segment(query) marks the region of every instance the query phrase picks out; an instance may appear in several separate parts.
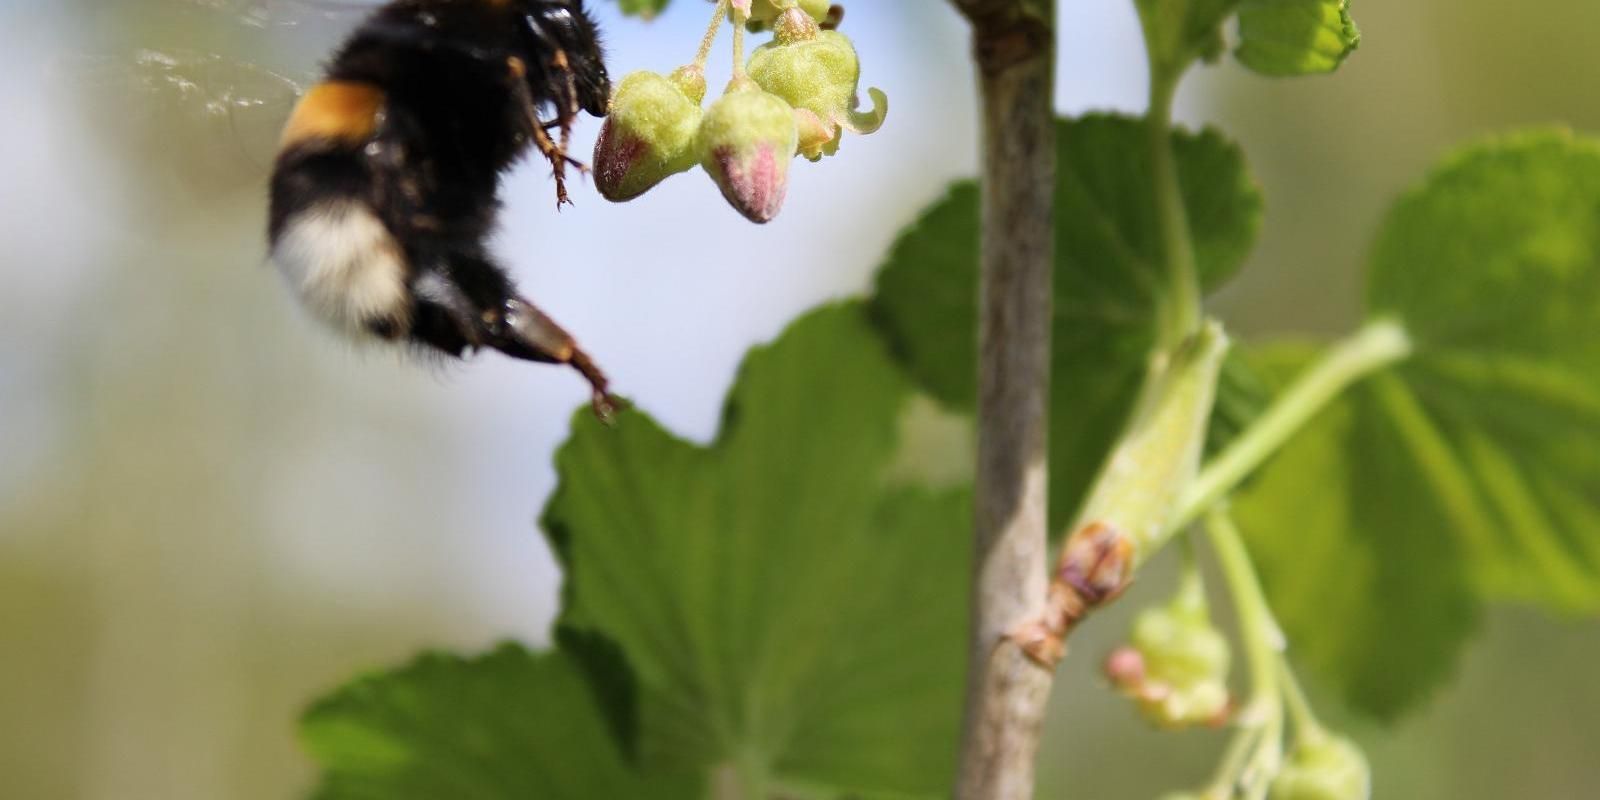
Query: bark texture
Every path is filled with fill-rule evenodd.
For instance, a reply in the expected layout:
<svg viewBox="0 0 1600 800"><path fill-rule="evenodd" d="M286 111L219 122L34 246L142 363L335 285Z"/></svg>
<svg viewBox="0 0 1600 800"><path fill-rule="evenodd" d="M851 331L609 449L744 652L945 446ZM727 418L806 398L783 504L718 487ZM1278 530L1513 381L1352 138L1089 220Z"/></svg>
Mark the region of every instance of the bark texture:
<svg viewBox="0 0 1600 800"><path fill-rule="evenodd" d="M957 796L961 800L1016 800L1032 797L1037 744L1054 673L1029 658L1012 634L1042 613L1047 589L1047 448L1054 243L1055 129L1053 106L1054 37L1050 12L1016 0L953 0L971 22L980 83L983 123L982 229L978 435L973 608L966 715Z"/></svg>

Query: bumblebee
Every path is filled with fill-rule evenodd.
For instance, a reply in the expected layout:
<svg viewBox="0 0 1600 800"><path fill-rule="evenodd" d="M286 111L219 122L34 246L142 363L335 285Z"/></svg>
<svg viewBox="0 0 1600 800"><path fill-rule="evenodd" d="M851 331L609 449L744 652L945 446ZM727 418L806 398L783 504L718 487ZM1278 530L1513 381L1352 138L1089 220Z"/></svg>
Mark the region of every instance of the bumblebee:
<svg viewBox="0 0 1600 800"><path fill-rule="evenodd" d="M581 111L604 116L611 89L595 24L580 0L395 0L375 10L336 51L324 79L305 92L286 123L271 179L269 233L271 259L311 314L354 336L408 344L457 359L487 347L518 359L573 366L590 382L595 410L606 419L616 410L604 375L567 332L517 292L506 272L488 252L487 241L497 218L499 177L534 149L553 165L558 207L567 201L566 169L583 166L566 154L570 131Z"/></svg>

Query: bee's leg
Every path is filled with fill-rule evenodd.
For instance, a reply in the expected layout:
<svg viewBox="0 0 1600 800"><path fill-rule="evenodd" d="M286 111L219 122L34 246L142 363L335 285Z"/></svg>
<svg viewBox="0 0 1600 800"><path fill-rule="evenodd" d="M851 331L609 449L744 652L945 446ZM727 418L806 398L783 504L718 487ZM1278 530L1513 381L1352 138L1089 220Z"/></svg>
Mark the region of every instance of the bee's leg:
<svg viewBox="0 0 1600 800"><path fill-rule="evenodd" d="M580 167L584 165L567 156L563 145L555 144L541 126L536 128L534 139L541 152L551 163L557 194L557 205L558 209L563 205L570 205L571 201L565 186L565 169L569 162ZM567 139L570 126L562 122L561 131L563 142Z"/></svg>
<svg viewBox="0 0 1600 800"><path fill-rule="evenodd" d="M618 411L626 405L608 391L609 381L587 353L581 349L571 335L535 306L523 298L513 297L506 301L497 322L491 322L489 312L485 313L485 322L492 333L488 345L513 357L539 362L568 364L577 370L590 383L593 408L597 417L608 424L613 422Z"/></svg>
<svg viewBox="0 0 1600 800"><path fill-rule="evenodd" d="M429 265L415 281L413 290L417 303L412 332L413 339L456 356L481 347L491 348L518 359L543 363L571 365L590 383L594 413L609 424L623 404L609 394L607 377L567 332L534 305L517 295L503 270L480 254L456 250L423 262Z"/></svg>
<svg viewBox="0 0 1600 800"><path fill-rule="evenodd" d="M557 206L572 204L565 187L566 167L570 165L582 172L587 171L586 165L568 155L572 121L577 114L566 105L558 107L557 119L551 124L544 123L538 118L537 104L526 81L527 66L520 58L512 57L507 60L511 90L521 109L525 130L541 153L551 163L557 190ZM560 128L560 143L552 139L546 130L551 127ZM570 93L572 98L576 98L575 87L571 87ZM558 53L558 57L564 58L564 53Z"/></svg>
<svg viewBox="0 0 1600 800"><path fill-rule="evenodd" d="M565 102L557 116L561 134L560 149L562 153L568 152L572 130L572 122L582 109L578 96L575 73L564 50L557 50L553 62L555 67L564 76ZM580 172L584 169L580 164Z"/></svg>

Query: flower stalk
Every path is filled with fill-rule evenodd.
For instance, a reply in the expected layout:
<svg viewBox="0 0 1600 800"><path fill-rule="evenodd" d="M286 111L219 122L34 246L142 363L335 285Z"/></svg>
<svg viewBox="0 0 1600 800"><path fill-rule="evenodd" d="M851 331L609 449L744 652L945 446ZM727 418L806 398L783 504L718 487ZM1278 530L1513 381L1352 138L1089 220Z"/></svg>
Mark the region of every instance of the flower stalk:
<svg viewBox="0 0 1600 800"><path fill-rule="evenodd" d="M709 25L703 37L693 64L703 71L714 46L724 20L729 12L730 0L719 0L715 8Z"/></svg>
<svg viewBox="0 0 1600 800"><path fill-rule="evenodd" d="M1199 518L1281 448L1313 418L1353 384L1410 356L1413 347L1405 328L1393 320L1379 319L1369 322L1356 333L1333 347L1275 400L1269 408L1204 469L1182 495L1166 535L1171 535Z"/></svg>
<svg viewBox="0 0 1600 800"><path fill-rule="evenodd" d="M1250 677L1251 693L1236 718L1237 732L1212 784L1205 790L1205 797L1231 798L1236 790L1247 800L1264 798L1271 780L1281 767L1283 754L1284 704L1279 676L1288 674L1283 655L1287 643L1274 618L1238 528L1224 510L1215 509L1207 516L1205 529L1220 566L1234 606Z"/></svg>
<svg viewBox="0 0 1600 800"><path fill-rule="evenodd" d="M1173 106L1180 76L1159 71L1153 64L1147 121L1148 151L1159 232L1166 275L1158 310L1159 349L1168 351L1180 345L1198 330L1203 320L1202 296L1190 225L1182 194L1171 137Z"/></svg>

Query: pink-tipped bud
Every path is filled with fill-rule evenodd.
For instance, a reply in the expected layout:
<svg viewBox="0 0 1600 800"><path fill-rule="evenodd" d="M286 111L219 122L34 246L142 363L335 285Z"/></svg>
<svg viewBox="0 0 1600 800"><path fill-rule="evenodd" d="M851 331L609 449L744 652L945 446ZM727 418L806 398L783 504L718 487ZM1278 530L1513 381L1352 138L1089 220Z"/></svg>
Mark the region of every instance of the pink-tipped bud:
<svg viewBox="0 0 1600 800"><path fill-rule="evenodd" d="M752 222L769 223L779 212L786 196L789 165L797 151L798 133L793 108L782 99L761 89L753 83L736 79L725 94L706 113L701 126L702 165L715 181L730 204Z"/></svg>
<svg viewBox="0 0 1600 800"><path fill-rule="evenodd" d="M1108 655L1104 667L1105 676L1115 686L1123 690L1135 689L1145 682L1145 668L1143 656L1138 649L1131 646L1122 646L1115 649Z"/></svg>
<svg viewBox="0 0 1600 800"><path fill-rule="evenodd" d="M701 103L706 92L703 71L694 66L686 66L668 76L646 71L633 72L622 79L614 91L611 109L597 141L594 163L595 184L601 195L615 202L623 202L638 197L668 177L689 170L700 160L696 144L702 116Z"/></svg>

